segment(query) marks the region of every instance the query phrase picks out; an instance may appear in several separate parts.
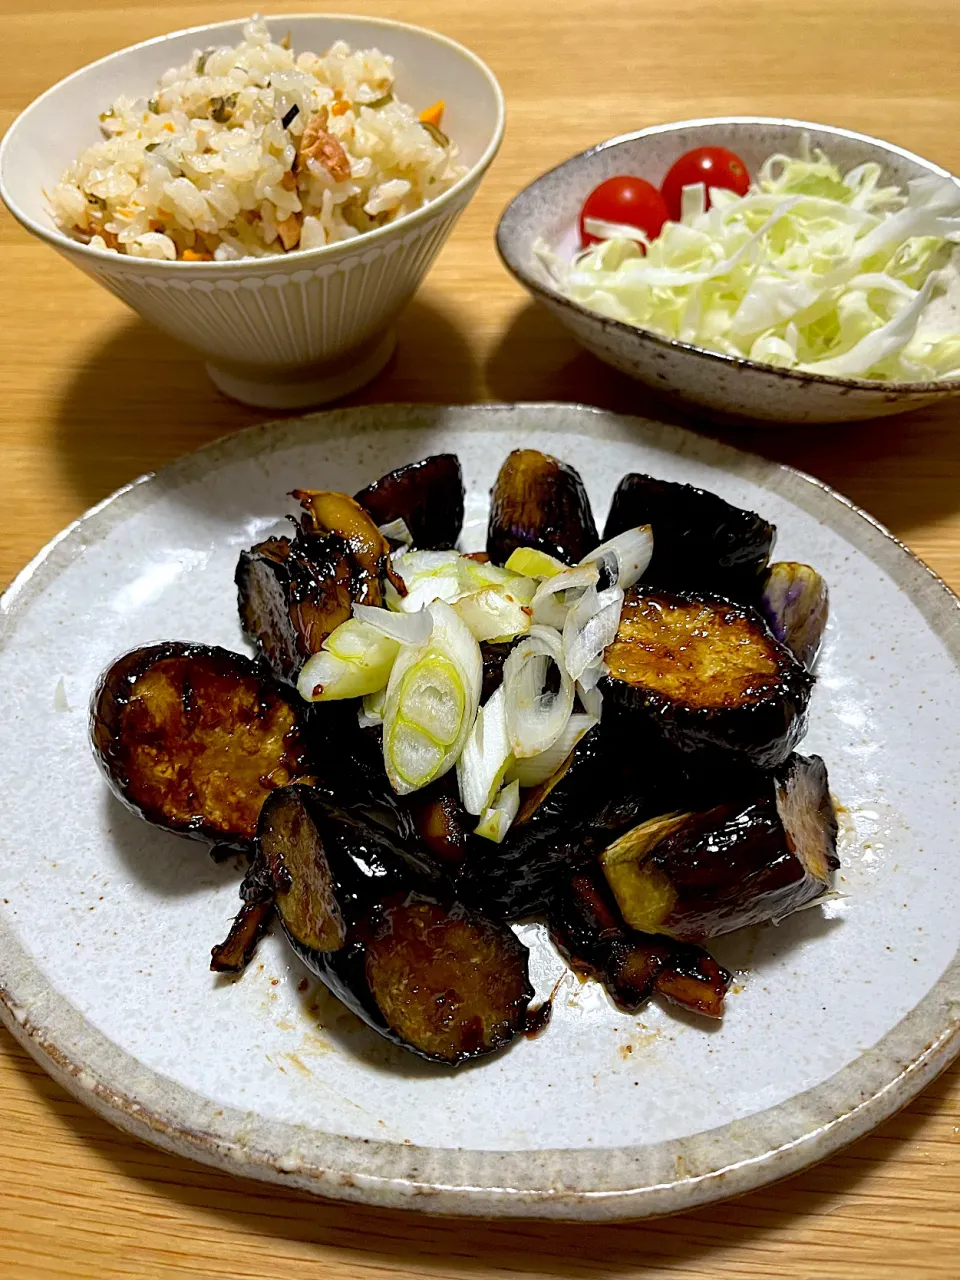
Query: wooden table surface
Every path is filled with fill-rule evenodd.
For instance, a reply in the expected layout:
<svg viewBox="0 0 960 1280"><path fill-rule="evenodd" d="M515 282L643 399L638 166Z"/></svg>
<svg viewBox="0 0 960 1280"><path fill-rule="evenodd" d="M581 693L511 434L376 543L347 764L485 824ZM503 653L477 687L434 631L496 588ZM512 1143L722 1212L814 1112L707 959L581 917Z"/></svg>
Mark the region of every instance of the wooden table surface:
<svg viewBox="0 0 960 1280"><path fill-rule="evenodd" d="M240 1181L154 1150L109 1128L56 1086L2 1031L0 1035L0 1275L14 1277L236 1277L358 1280L365 1276L630 1276L848 1278L960 1276L960 1070L947 1072L897 1118L832 1160L781 1185L714 1207L649 1224L591 1227L464 1223L318 1203L298 1194ZM583 353L501 270L491 241L496 216L509 197L536 174L592 142L647 124L697 115L755 112L820 120L884 136L960 172L960 102L956 78L960 21L958 0L739 0L605 0L485 0L366 2L362 10L439 27L477 51L499 75L509 106L503 151L406 317L396 360L356 401L580 400L618 410L673 416L640 388ZM206 441L265 417L219 397L190 353L149 329L122 305L25 233L4 213L0 219L3 324L0 335L0 583L6 582L59 528L116 487ZM725 433L727 439L815 473L871 512L960 589L960 424L956 407L850 428ZM151 0L4 0L0 127L61 76L119 46L198 22L236 16L243 6Z"/></svg>

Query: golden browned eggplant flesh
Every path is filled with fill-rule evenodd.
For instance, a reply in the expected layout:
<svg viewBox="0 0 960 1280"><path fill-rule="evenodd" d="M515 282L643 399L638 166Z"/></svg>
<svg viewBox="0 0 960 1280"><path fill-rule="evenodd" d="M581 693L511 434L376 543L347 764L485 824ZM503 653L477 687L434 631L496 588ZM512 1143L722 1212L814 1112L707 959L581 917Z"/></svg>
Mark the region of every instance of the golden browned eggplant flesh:
<svg viewBox="0 0 960 1280"><path fill-rule="evenodd" d="M533 991L528 979L527 950L508 927L419 888L383 842L374 846L359 828L344 826L316 790L298 785L275 793L262 808L257 856L272 887L281 924L299 956L327 987L382 1036L423 1057L451 1065L501 1050L526 1027Z"/></svg>
<svg viewBox="0 0 960 1280"><path fill-rule="evenodd" d="M627 593L617 634L605 655L608 674L607 687L611 698L637 717L650 719L673 746L689 753L712 751L741 758L743 763L769 769L784 761L804 734L813 678L787 647L775 638L764 620L751 608L718 598L692 593L677 594L636 586Z"/></svg>
<svg viewBox="0 0 960 1280"><path fill-rule="evenodd" d="M306 765L306 751L296 706L253 666L248 658L218 648L168 643L138 649L121 657L102 674L94 692L91 710L91 733L96 754L113 788L126 803L156 825L226 843L250 844L255 836L261 806L270 792L289 783Z"/></svg>
<svg viewBox="0 0 960 1280"><path fill-rule="evenodd" d="M237 917L209 958L214 972L241 975L272 924L324 986L385 1039L435 1063L451 1066L500 1051L545 1022L549 1004L533 1011L527 951L512 926L538 920L572 968L602 984L618 1009L633 1014L653 998L714 1020L722 1016L732 977L701 946L717 935L779 919L829 893L837 867L837 824L823 760L799 753L828 616L828 585L813 567L796 561L769 562L777 530L762 517L699 489L633 472L616 489L601 540L582 478L568 462L522 447L506 456L492 491L485 552L459 553L465 494L459 459L450 453L409 462L351 494L304 486L289 494L299 506L290 531L242 551L236 571L240 620L256 659L215 648L166 641L125 654L102 675L92 698L91 735L97 757L117 797L154 825L249 855Z"/></svg>

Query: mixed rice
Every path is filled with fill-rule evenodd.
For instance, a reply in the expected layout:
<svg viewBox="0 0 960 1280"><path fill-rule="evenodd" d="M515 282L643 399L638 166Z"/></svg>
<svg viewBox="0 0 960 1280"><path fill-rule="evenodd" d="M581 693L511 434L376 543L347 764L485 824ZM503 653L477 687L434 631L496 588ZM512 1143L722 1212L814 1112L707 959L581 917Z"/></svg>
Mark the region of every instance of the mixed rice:
<svg viewBox="0 0 960 1280"><path fill-rule="evenodd" d="M340 40L322 54L293 52L287 38L275 44L264 20L256 16L245 25L241 44L196 52L187 65L167 71L149 100L121 97L99 116L104 140L84 150L49 196L60 229L90 245L147 258L194 261L227 260L307 249L352 238L417 209L450 187L465 171L457 162L457 147L441 132L442 102L420 112L393 96L393 59L376 50L353 51Z"/></svg>

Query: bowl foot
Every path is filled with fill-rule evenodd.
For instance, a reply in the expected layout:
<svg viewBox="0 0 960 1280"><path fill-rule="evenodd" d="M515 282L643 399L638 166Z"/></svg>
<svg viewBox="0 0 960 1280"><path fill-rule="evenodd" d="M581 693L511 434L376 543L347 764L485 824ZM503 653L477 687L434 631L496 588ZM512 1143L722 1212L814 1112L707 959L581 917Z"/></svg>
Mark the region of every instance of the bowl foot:
<svg viewBox="0 0 960 1280"><path fill-rule="evenodd" d="M396 332L392 329L334 360L289 370L258 369L254 366L207 363L206 369L215 386L227 396L251 406L269 409L302 409L340 399L366 384L380 373L392 355L396 341Z"/></svg>

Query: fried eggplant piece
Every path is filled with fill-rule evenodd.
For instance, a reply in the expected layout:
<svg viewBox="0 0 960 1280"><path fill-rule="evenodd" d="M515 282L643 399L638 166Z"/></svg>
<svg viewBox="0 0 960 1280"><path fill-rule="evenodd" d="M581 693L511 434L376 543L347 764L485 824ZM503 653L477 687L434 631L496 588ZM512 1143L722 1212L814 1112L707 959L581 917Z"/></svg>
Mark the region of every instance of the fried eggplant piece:
<svg viewBox="0 0 960 1280"><path fill-rule="evenodd" d="M354 566L357 584L355 602L377 606L383 603L381 580L388 577L401 596L407 593L402 578L391 569L390 545L369 513L354 499L340 492L296 489L291 494L300 504L304 512L301 522L304 533L339 537L346 543Z"/></svg>
<svg viewBox="0 0 960 1280"><path fill-rule="evenodd" d="M662 811L660 807L674 792L664 791L661 773L651 767L637 772L615 737L603 725L590 730L547 782L523 792L519 812L504 841L499 845L473 837L455 882L459 898L498 918L515 920L545 909L556 884L585 863L608 842L611 835L638 821L641 815Z"/></svg>
<svg viewBox="0 0 960 1280"><path fill-rule="evenodd" d="M429 1059L453 1065L501 1050L526 1029L528 1008L534 992L528 977L528 952L510 928L492 922L458 904L447 906L422 898L410 897L382 907L365 949L364 970L370 996L389 1033L389 1037Z"/></svg>
<svg viewBox="0 0 960 1280"><path fill-rule="evenodd" d="M212 948L210 970L220 973L241 973L252 960L259 942L273 918L275 907L275 897L272 883L261 860L255 858L241 884L240 893L242 904L225 940Z"/></svg>
<svg viewBox="0 0 960 1280"><path fill-rule="evenodd" d="M604 541L638 525L651 525L654 542L652 559L644 575L644 583L663 589L681 591L705 591L751 602L756 598L760 576L769 559L776 533L775 527L753 512L733 506L711 492L685 484L660 480L646 474L632 473L624 476L614 495L604 532Z"/></svg>
<svg viewBox="0 0 960 1280"><path fill-rule="evenodd" d="M778 771L765 779L752 796L699 813L668 814L635 826L604 850L600 862L624 919L633 928L651 933L663 933L680 940L698 941L788 915L828 891L839 862L836 852L837 822L829 791L826 768L821 758L795 755Z"/></svg>
<svg viewBox="0 0 960 1280"><path fill-rule="evenodd" d="M118 798L150 822L174 832L246 847L253 841L262 804L269 794L305 770L308 756L295 704L245 657L220 648L167 642L137 649L117 659L99 678L91 703L91 738L96 756Z"/></svg>
<svg viewBox="0 0 960 1280"><path fill-rule="evenodd" d="M364 602L379 591L379 583L358 572L343 538L299 535L292 540L285 538L270 539L240 553L235 576L241 623L246 634L255 642L276 678L293 683L307 658L318 651L329 634L350 618L354 601Z"/></svg>
<svg viewBox="0 0 960 1280"><path fill-rule="evenodd" d="M667 961L656 978L656 994L667 1001L690 1012L717 1019L723 1016L725 995L732 982L732 975L720 965L707 951L696 945L684 943L674 943L669 949Z"/></svg>
<svg viewBox="0 0 960 1280"><path fill-rule="evenodd" d="M391 567L389 545L368 513L348 495L331 491L294 490L293 495L305 509L295 538L271 538L240 554L235 576L241 622L245 632L258 646L276 678L294 684L304 661L319 650L329 634L350 617L354 603L380 606L383 602L383 577L389 578L402 596L407 589Z"/></svg>
<svg viewBox="0 0 960 1280"><path fill-rule="evenodd" d="M759 768L771 768L783 762L803 736L813 679L785 645L776 640L755 610L719 598L691 593L675 594L637 586L627 593L616 638L604 653L610 676L603 682L610 699L640 719L656 725L666 741L683 752L722 752Z"/></svg>
<svg viewBox="0 0 960 1280"><path fill-rule="evenodd" d="M273 794L261 812L257 839L254 875L272 897L285 935L301 959L322 978L325 954L345 948L348 936L361 927L378 900L407 892L414 881L402 857L380 830L351 822L347 814L329 809L324 796L313 787L293 784Z"/></svg>
<svg viewBox="0 0 960 1280"><path fill-rule="evenodd" d="M258 829L257 856L264 869L264 875L271 887L281 925L300 957L316 968L315 955L343 948L349 923L363 908L360 901L366 894L361 868L342 856L335 867L320 834L318 823L326 816L315 805L315 798L310 788L292 785L275 793L262 811ZM384 872L393 889L400 887Z"/></svg>
<svg viewBox="0 0 960 1280"><path fill-rule="evenodd" d="M512 931L462 907L409 889L381 851L352 848L348 835L336 828L308 788L292 787L276 794L260 816L259 853L274 879L277 908L285 933L302 959L337 997L383 1037L429 1060L453 1065L500 1050L524 1029L533 992L528 975L528 953Z"/></svg>
<svg viewBox="0 0 960 1280"><path fill-rule="evenodd" d="M269 898L260 901L243 903L223 943L215 945L211 951L211 972L240 974L253 959L256 949L274 914L274 904Z"/></svg>
<svg viewBox="0 0 960 1280"><path fill-rule="evenodd" d="M452 827L455 815L451 807L448 812L450 826L444 828L440 815L427 813L428 805L442 793L432 787L403 798L394 793L385 770L382 746L382 730L378 727L361 728L357 722L355 703L347 701L340 703L320 704L309 724L310 747L317 764L313 785L316 800L330 816L361 833L366 830L391 849L396 858L424 881L437 881L447 864L457 861L457 837ZM455 784L455 774L441 780L436 786Z"/></svg>
<svg viewBox="0 0 960 1280"><path fill-rule="evenodd" d="M763 581L763 588L758 607L775 637L789 648L800 663L809 670L813 670L819 654L829 613L829 598L827 585L819 573L808 565L795 562L777 562L770 567Z"/></svg>
<svg viewBox="0 0 960 1280"><path fill-rule="evenodd" d="M460 535L464 512L464 487L459 459L453 454L441 454L427 457L391 471L356 494L355 499L372 517L378 526L387 525L398 519L403 519L417 549L453 549Z"/></svg>
<svg viewBox="0 0 960 1280"><path fill-rule="evenodd" d="M569 564L576 564L600 542L587 494L579 473L567 464L537 450L517 449L510 453L502 465L493 488L487 538L487 551L492 562L502 566L517 547L531 547L545 552Z"/></svg>
<svg viewBox="0 0 960 1280"><path fill-rule="evenodd" d="M732 976L700 947L630 930L625 924L603 880L594 868L573 875L556 893L549 911L549 928L551 939L573 968L599 980L618 1007L628 1012L637 1012L654 993L693 1012L716 1018L722 1017L725 994Z"/></svg>
<svg viewBox="0 0 960 1280"><path fill-rule="evenodd" d="M481 694L481 705L485 704L490 697L502 683L504 665L513 646L512 642L496 642L484 641L479 644L483 663L483 680Z"/></svg>
<svg viewBox="0 0 960 1280"><path fill-rule="evenodd" d="M460 798L455 771L451 770L429 786L406 796L406 805L412 817L414 830L421 844L445 870L452 873L466 858L470 831L475 822L467 815Z"/></svg>

